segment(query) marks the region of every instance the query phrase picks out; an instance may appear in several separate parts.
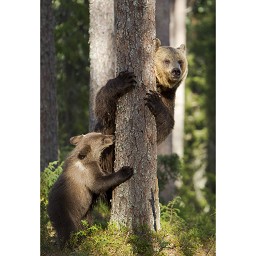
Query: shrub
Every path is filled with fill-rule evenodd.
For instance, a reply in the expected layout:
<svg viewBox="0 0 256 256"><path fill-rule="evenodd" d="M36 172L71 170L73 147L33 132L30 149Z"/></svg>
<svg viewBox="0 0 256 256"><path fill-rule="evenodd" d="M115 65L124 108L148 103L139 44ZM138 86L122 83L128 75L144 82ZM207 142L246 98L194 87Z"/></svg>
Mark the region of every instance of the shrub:
<svg viewBox="0 0 256 256"><path fill-rule="evenodd" d="M51 243L54 232L50 223L50 221L47 213L48 197L49 192L51 188L61 173L62 171L62 164L58 165L57 161L49 163L49 164L41 174L40 181L40 227L41 249L46 249L51 247L50 243Z"/></svg>

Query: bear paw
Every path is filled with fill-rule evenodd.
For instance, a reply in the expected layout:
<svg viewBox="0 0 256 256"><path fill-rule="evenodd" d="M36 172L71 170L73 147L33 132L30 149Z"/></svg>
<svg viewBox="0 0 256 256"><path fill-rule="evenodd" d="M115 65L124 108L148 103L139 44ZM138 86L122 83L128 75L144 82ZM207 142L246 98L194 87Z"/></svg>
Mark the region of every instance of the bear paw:
<svg viewBox="0 0 256 256"><path fill-rule="evenodd" d="M156 115L159 111L161 108L163 103L162 102L161 97L159 93L155 91L150 90L148 91L150 92L146 93L146 97L144 98L145 102L145 104L149 109L153 115Z"/></svg>
<svg viewBox="0 0 256 256"><path fill-rule="evenodd" d="M134 172L133 168L128 166L123 166L120 170L120 174L126 179L128 179L133 176Z"/></svg>
<svg viewBox="0 0 256 256"><path fill-rule="evenodd" d="M122 89L124 90L123 92L125 93L129 91L134 88L135 88L136 84L137 84L136 77L133 72L125 71L121 71L123 72L120 72L117 78L121 81Z"/></svg>

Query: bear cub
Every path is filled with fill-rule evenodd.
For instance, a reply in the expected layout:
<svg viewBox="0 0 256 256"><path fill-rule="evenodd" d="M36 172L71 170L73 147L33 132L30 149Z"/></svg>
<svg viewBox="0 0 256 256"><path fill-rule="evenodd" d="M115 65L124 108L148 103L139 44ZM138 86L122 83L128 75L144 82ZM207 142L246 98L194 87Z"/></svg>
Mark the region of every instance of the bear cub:
<svg viewBox="0 0 256 256"><path fill-rule="evenodd" d="M102 151L114 143L114 135L104 135L101 133L92 132L85 135L76 136L71 138L69 142L75 146L64 162L63 171L53 186L49 194L48 214L53 226L57 233L60 248L63 248L70 237L71 233L77 231L82 228L81 224L81 220L87 217L89 211L91 210L93 203L99 194L115 187L129 179L133 174L133 168L126 166L123 167L118 171L107 176L100 166L100 160Z"/></svg>

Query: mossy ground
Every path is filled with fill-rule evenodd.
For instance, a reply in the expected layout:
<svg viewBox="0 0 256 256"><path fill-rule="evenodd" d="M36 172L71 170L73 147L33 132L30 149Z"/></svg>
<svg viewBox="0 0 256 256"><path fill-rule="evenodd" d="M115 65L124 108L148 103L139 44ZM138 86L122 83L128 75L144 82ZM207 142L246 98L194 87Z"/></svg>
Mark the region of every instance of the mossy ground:
<svg viewBox="0 0 256 256"><path fill-rule="evenodd" d="M94 225L90 226L84 221L84 230L73 234L70 244L72 249L66 248L60 252L56 242L56 234L50 223L46 210L48 202L48 196L49 190L62 170L60 166L55 167L56 163L52 163L41 175L41 221L40 232L41 238L40 242L41 248L41 255L46 256L63 256L67 255L82 256L162 256L202 256L206 255L211 256L215 255L215 211L203 212L199 212L193 208L189 207L181 197L177 197L166 205L161 205L161 231L154 232L141 227L138 233L134 234L124 227L119 228L113 224L109 224L110 213L109 208L100 200L96 205L93 212Z"/></svg>
<svg viewBox="0 0 256 256"><path fill-rule="evenodd" d="M53 255L102 256L132 256L136 255L151 256L174 256L215 255L215 234L212 226L207 224L203 225L204 220L199 218L194 226L184 220L173 212L173 215L166 215L166 209L168 206L162 206L161 230L157 232L150 231L142 228L140 234L133 234L124 227L120 228L107 222L109 218L109 212L107 208L103 203L99 203L94 211L95 224L90 226L84 221L84 230L73 234L71 241L72 249L59 250L56 241L56 235L48 219L45 228L41 228L41 255Z"/></svg>

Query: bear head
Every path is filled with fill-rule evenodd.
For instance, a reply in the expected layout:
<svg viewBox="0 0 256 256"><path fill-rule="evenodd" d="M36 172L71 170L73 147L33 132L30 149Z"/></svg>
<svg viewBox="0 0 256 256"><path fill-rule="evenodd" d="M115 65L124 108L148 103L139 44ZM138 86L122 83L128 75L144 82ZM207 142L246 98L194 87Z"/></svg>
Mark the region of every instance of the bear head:
<svg viewBox="0 0 256 256"><path fill-rule="evenodd" d="M154 65L156 78L158 84L165 88L176 88L180 85L181 81L185 79L187 75L188 69L188 65L186 55L186 48L184 44L180 45L177 49L169 46L161 46L161 43L159 39L156 39L156 48L154 60Z"/></svg>
<svg viewBox="0 0 256 256"><path fill-rule="evenodd" d="M76 146L72 153L73 157L75 155L78 159L87 162L96 161L97 163L100 159L101 154L104 149L108 147L114 143L114 136L112 135L103 135L102 133L92 132L85 135L80 135L70 138L70 142L71 144Z"/></svg>

